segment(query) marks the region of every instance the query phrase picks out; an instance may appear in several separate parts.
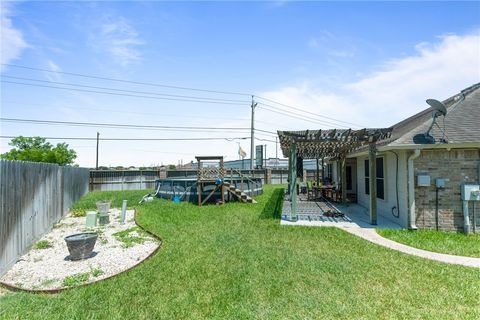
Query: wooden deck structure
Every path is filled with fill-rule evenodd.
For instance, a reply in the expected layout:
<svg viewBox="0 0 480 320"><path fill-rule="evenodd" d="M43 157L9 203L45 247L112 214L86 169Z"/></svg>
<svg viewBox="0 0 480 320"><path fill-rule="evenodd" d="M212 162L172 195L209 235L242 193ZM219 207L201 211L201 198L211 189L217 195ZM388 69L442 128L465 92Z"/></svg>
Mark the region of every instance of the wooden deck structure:
<svg viewBox="0 0 480 320"><path fill-rule="evenodd" d="M230 177L230 181L228 181L228 173L225 169L223 156L197 156L196 159L198 164L197 169L197 183L198 205L201 206L207 202L217 191L220 191L220 200L217 204L221 204L225 203L225 191L229 192L229 195L233 195L237 199L242 202L251 203L257 203L254 199L245 193L243 189L243 184L244 176L240 171L233 169L229 169ZM237 189L233 184L233 175L234 171L239 174L241 183L240 189ZM203 161L218 161L218 167L203 167ZM203 192L207 186L213 186L214 186L210 193L203 199ZM246 177L245 178L247 180L254 182Z"/></svg>
<svg viewBox="0 0 480 320"><path fill-rule="evenodd" d="M370 222L375 225L377 221L376 199L377 195L376 188L376 143L381 140L389 138L393 128L371 128L358 130L346 129L313 130L297 131L278 131L281 148L284 156L289 158L289 180L288 193L290 198L291 208L291 216L294 221L297 217L297 171L298 161L305 159L321 159L325 158L338 159L341 165L341 198L343 203L346 199L346 155L358 148L365 145L369 145L370 185Z"/></svg>
<svg viewBox="0 0 480 320"><path fill-rule="evenodd" d="M197 167L197 185L198 201L198 205L201 206L207 202L214 193L220 190L221 196L221 203L224 204L224 177L225 173L223 156L197 156L196 158L198 166ZM219 161L219 167L203 167L202 161ZM203 191L207 185L214 185L215 187L203 200L202 197Z"/></svg>

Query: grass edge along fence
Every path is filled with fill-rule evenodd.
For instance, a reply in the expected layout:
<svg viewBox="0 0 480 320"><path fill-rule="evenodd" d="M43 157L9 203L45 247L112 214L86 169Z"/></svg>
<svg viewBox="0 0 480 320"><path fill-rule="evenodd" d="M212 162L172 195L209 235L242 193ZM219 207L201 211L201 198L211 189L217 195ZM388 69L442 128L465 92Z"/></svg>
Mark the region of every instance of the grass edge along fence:
<svg viewBox="0 0 480 320"><path fill-rule="evenodd" d="M1 159L0 164L0 276L6 272L31 245L52 228L54 223L58 222L69 210L73 203L88 192L89 170L85 168L70 167L53 164L5 160Z"/></svg>

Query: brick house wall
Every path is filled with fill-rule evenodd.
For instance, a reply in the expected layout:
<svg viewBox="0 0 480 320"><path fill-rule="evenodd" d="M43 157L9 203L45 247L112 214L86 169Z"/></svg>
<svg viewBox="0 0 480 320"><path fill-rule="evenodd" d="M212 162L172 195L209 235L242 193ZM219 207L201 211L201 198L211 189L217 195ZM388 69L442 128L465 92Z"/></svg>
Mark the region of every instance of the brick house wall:
<svg viewBox="0 0 480 320"><path fill-rule="evenodd" d="M447 231L463 231L463 204L462 204L460 187L462 183L479 183L478 168L480 161L480 149L453 149L449 150L443 149L434 149L432 150L422 150L420 157L414 160L415 177L420 174L425 174L431 176L431 185L428 187L420 187L416 185L415 190L416 214L416 224L418 228L436 228L436 222L435 212L436 206L436 196L435 179L441 177L446 178L445 189L439 191L438 212L439 210L439 229ZM476 220L477 230L480 230L480 202L476 202ZM473 203L469 201L469 211L471 224L473 227Z"/></svg>

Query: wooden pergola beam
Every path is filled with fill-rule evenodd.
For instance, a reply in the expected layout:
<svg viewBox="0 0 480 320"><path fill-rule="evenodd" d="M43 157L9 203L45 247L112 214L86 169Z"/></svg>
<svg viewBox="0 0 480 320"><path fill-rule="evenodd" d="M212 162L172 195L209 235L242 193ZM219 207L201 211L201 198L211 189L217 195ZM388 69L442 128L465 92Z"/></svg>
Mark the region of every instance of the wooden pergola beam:
<svg viewBox="0 0 480 320"><path fill-rule="evenodd" d="M346 155L352 151L363 145L369 144L369 163L370 179L369 183L370 193L370 222L375 225L377 221L376 162L376 142L390 137L393 128L384 128L356 130L346 129L315 130L297 131L278 131L281 148L284 156L289 158L289 190L291 205L291 219L297 219L297 196L296 192L297 184L297 156L306 159L315 159L328 157L339 159L341 164L341 190L342 202L346 202Z"/></svg>
<svg viewBox="0 0 480 320"><path fill-rule="evenodd" d="M392 128L372 128L359 130L345 129L316 130L296 131L278 131L281 146L284 156L287 157L290 153L289 149L292 142L297 142L297 154L306 159L312 159L326 157L337 157L343 152L347 153L357 148L362 145L384 139L390 137Z"/></svg>

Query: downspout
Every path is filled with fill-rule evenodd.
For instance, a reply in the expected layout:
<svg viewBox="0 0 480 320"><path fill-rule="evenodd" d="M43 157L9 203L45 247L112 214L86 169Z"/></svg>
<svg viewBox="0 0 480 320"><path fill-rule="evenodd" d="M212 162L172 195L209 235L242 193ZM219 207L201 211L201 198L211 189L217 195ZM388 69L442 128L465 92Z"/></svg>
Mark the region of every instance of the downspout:
<svg viewBox="0 0 480 320"><path fill-rule="evenodd" d="M409 156L407 165L408 177L408 202L409 206L408 213L408 229L413 230L417 229L416 225L415 204L415 192L414 169L414 164L413 160L420 156L420 149L415 149L413 154Z"/></svg>
<svg viewBox="0 0 480 320"><path fill-rule="evenodd" d="M477 169L477 182L480 186L480 161L479 160ZM479 158L480 159L480 149L479 150Z"/></svg>

